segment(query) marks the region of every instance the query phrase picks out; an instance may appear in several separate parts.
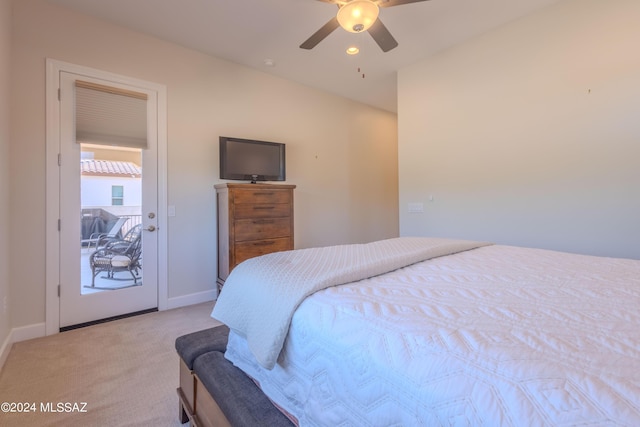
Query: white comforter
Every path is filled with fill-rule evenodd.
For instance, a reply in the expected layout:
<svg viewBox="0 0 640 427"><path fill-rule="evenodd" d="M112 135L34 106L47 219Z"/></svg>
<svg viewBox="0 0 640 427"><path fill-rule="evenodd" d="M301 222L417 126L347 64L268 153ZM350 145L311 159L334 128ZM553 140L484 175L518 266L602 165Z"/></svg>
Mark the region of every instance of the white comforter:
<svg viewBox="0 0 640 427"><path fill-rule="evenodd" d="M288 332L291 317L298 306L307 296L321 289L367 278L381 274L424 260L472 249L489 243L437 238L405 237L383 240L365 244L356 244L306 249L274 253L250 259L236 266L226 281L211 316L224 323L246 339L253 354L263 367L270 369L274 366Z"/></svg>
<svg viewBox="0 0 640 427"><path fill-rule="evenodd" d="M301 425L352 426L409 426L468 425L472 426L609 425L640 426L640 261L580 256L548 251L501 246L490 246L422 262L384 275L322 290L308 297L295 311L284 348L276 366L270 371L257 364L244 339L232 332L226 357L258 381L268 396L298 419Z"/></svg>

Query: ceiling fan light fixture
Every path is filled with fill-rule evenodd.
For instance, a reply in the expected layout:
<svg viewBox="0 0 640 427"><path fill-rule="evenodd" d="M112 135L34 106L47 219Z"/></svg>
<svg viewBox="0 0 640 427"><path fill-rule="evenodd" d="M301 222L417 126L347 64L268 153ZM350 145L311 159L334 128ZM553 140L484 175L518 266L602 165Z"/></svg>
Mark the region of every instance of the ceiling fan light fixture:
<svg viewBox="0 0 640 427"><path fill-rule="evenodd" d="M359 53L359 48L355 46L351 46L346 49L346 53L349 55L355 55Z"/></svg>
<svg viewBox="0 0 640 427"><path fill-rule="evenodd" d="M375 22L378 18L379 10L378 6L374 3L368 0L353 0L340 8L337 15L338 24L348 32L357 33L368 30Z"/></svg>

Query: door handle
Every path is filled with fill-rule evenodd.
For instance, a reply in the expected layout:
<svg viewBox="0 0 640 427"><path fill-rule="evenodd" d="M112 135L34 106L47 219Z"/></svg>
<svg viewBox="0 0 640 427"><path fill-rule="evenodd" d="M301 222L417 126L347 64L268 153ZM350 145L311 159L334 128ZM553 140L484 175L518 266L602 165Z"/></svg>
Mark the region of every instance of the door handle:
<svg viewBox="0 0 640 427"><path fill-rule="evenodd" d="M153 225L151 225L149 226L143 230L147 231L152 232L156 230L157 228Z"/></svg>

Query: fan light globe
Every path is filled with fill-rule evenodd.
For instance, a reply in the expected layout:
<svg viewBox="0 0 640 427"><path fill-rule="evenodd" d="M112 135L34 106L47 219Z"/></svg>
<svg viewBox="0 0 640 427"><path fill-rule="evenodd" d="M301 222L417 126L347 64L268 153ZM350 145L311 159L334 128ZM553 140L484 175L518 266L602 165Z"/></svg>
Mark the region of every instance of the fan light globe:
<svg viewBox="0 0 640 427"><path fill-rule="evenodd" d="M353 0L340 8L337 15L337 19L342 28L343 28L347 31L354 33L365 31L371 27L378 18L379 10L378 6L369 0Z"/></svg>

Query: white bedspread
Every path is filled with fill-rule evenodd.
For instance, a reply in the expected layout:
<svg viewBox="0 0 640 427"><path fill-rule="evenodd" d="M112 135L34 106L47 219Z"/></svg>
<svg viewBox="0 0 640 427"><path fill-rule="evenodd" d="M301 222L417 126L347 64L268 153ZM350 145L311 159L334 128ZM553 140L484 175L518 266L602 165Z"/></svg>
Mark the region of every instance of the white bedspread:
<svg viewBox="0 0 640 427"><path fill-rule="evenodd" d="M391 273L320 291L307 298L296 310L280 359L272 371L257 364L243 338L232 332L226 357L258 381L268 396L298 419L301 426L479 426L612 425L640 426L640 261L601 258L494 245L414 264Z"/></svg>
<svg viewBox="0 0 640 427"><path fill-rule="evenodd" d="M306 297L321 289L371 277L424 260L467 250L489 244L485 243L437 238L403 237L362 244L344 245L274 253L250 259L235 267L227 279L211 316L224 323L247 340L249 347L260 364L270 370L275 364L289 329L291 317L298 306Z"/></svg>

